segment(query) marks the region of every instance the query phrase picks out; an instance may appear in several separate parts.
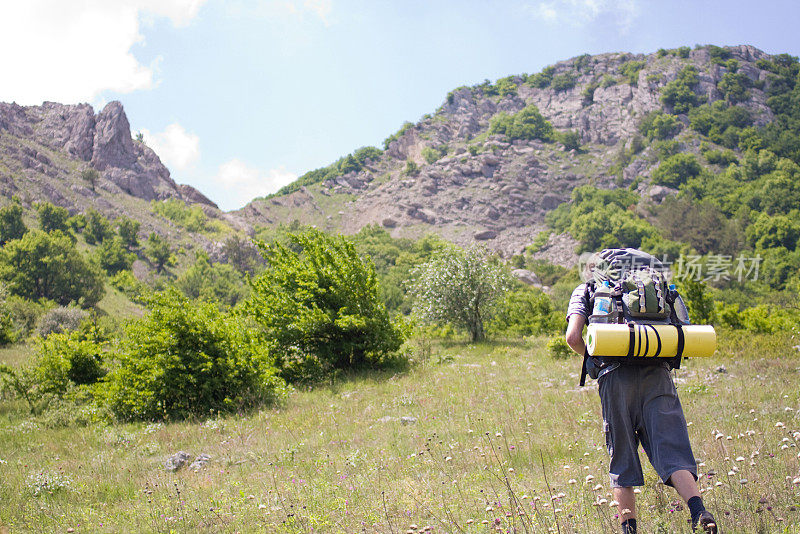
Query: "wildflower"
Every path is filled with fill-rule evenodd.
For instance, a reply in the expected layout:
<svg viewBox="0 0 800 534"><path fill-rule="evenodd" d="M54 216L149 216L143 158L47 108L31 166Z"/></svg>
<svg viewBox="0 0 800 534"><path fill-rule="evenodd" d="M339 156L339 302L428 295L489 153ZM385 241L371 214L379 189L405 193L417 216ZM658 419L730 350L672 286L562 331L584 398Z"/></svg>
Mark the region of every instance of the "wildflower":
<svg viewBox="0 0 800 534"><path fill-rule="evenodd" d="M615 500L613 500L608 503L608 506L611 508L618 506L619 503Z"/></svg>
<svg viewBox="0 0 800 534"><path fill-rule="evenodd" d="M635 494L637 494L641 493L641 489L639 488L634 488L634 490L633 490Z"/></svg>
<svg viewBox="0 0 800 534"><path fill-rule="evenodd" d="M592 489L595 491L601 491L603 488L604 487L600 484L598 484Z"/></svg>
<svg viewBox="0 0 800 534"><path fill-rule="evenodd" d="M800 477L799 477L792 479L792 484L796 485L800 485Z"/></svg>
<svg viewBox="0 0 800 534"><path fill-rule="evenodd" d="M607 499L603 498L602 498L598 500L598 503L601 505L607 504L608 503Z"/></svg>
<svg viewBox="0 0 800 534"><path fill-rule="evenodd" d="M575 479L569 479L568 484L575 485L573 484L577 484L577 480Z"/></svg>
<svg viewBox="0 0 800 534"><path fill-rule="evenodd" d="M739 480L739 483L742 485L746 485L748 482L749 481L745 478L743 478Z"/></svg>
<svg viewBox="0 0 800 534"><path fill-rule="evenodd" d="M594 476L590 474L586 476L585 481L588 483L594 480Z"/></svg>
<svg viewBox="0 0 800 534"><path fill-rule="evenodd" d="M785 424L784 423L779 421L775 425L776 428L785 428Z"/></svg>
<svg viewBox="0 0 800 534"><path fill-rule="evenodd" d="M736 459L737 462L742 462L746 459L742 456L738 456Z"/></svg>
<svg viewBox="0 0 800 534"><path fill-rule="evenodd" d="M449 456L448 456L445 458L445 462L449 462L453 460L453 458Z"/></svg>

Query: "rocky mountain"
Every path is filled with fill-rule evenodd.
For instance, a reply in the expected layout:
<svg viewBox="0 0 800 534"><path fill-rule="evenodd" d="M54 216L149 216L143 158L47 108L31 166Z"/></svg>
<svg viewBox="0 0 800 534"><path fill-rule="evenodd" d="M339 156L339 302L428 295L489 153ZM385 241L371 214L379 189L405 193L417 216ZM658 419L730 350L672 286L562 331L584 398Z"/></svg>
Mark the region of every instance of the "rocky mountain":
<svg viewBox="0 0 800 534"><path fill-rule="evenodd" d="M690 65L698 72L692 89L699 100L711 103L726 98L719 83L733 72L750 87L737 104L748 110L756 127L772 121L772 114L765 102L770 73L756 66L759 59L771 57L752 46L687 48L642 55L615 53L579 57L558 63L536 75L520 75L452 91L440 108L387 140L385 150L360 165L337 164L305 176L281 194L255 200L237 213L251 224L289 223L293 220L351 234L368 224L384 225L395 236L415 237L431 231L464 246L479 241L507 257L519 253L545 229L545 214L567 200L575 186L590 184L601 188L631 187L657 203L675 190L649 184L649 176L658 165L657 149L643 141L639 126L648 113L660 110L677 115L680 131L674 138L680 151L699 152L701 136L689 127L689 118L663 98L665 88ZM490 132L491 121L503 112L512 116L532 103L558 132L577 132L578 149L565 142L518 139ZM537 255L568 266L575 261L575 242L568 234L552 235Z"/></svg>
<svg viewBox="0 0 800 534"><path fill-rule="evenodd" d="M185 232L152 212L149 204L151 200L180 199L189 204L200 205L208 217L225 220L230 226L244 227L237 217L222 213L215 203L191 186L176 183L156 153L142 142L132 138L128 119L121 104L115 101L108 104L97 114L89 104L69 105L47 102L39 106L24 107L16 104L0 103L0 196L9 199L16 195L26 208L39 201L48 201L67 208L73 214L93 208L113 219L122 214L138 219L142 224L141 234L145 236L152 231L175 238ZM98 171L95 185L81 177L89 169ZM213 249L213 242L199 235L199 245Z"/></svg>

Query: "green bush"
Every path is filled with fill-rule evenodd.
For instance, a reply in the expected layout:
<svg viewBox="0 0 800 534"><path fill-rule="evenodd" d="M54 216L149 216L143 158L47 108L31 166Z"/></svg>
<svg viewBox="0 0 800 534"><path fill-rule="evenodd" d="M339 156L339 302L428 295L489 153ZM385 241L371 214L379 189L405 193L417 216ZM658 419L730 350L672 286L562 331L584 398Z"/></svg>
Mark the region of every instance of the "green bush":
<svg viewBox="0 0 800 534"><path fill-rule="evenodd" d="M676 280L678 289L687 308L691 322L695 324L710 324L715 322L715 302L709 293L707 285L705 282L689 277L685 276Z"/></svg>
<svg viewBox="0 0 800 534"><path fill-rule="evenodd" d="M45 232L49 232L55 230L60 230L66 234L69 230L68 225L69 213L66 208L56 206L49 202L39 202L35 206L38 215L39 225L40 229Z"/></svg>
<svg viewBox="0 0 800 534"><path fill-rule="evenodd" d="M252 294L241 308L261 327L266 338L275 341L276 364L285 377L291 380L303 380L310 366L324 374L336 370L376 367L386 364L402 342L401 332L390 320L387 310L379 299L377 278L373 266L360 258L352 242L341 236L329 236L317 230L309 230L302 233L287 235L288 244L274 243L262 246L267 268L251 284Z"/></svg>
<svg viewBox="0 0 800 534"><path fill-rule="evenodd" d="M530 104L517 113L512 115L502 112L499 113L492 119L489 130L491 134L501 134L505 135L511 139L537 139L545 141L551 140L553 136L553 127L541 114L538 109L534 104Z"/></svg>
<svg viewBox="0 0 800 534"><path fill-rule="evenodd" d="M619 74L627 78L628 83L632 85L637 85L639 76L639 71L643 69L646 65L646 61L626 61L618 69Z"/></svg>
<svg viewBox="0 0 800 534"><path fill-rule="evenodd" d="M33 300L50 299L64 306L74 301L83 307L94 306L104 295L103 277L98 269L84 259L71 240L60 231L46 233L36 230L27 233L20 239L7 243L0 253L0 280L5 281L11 293Z"/></svg>
<svg viewBox="0 0 800 534"><path fill-rule="evenodd" d="M114 230L105 215L94 209L90 209L86 214L86 225L83 230L83 237L89 245L93 245L104 241L114 236Z"/></svg>
<svg viewBox="0 0 800 534"><path fill-rule="evenodd" d="M0 283L0 347L11 343L16 340L14 320L13 321L12 309L7 304L7 292L5 287Z"/></svg>
<svg viewBox="0 0 800 534"><path fill-rule="evenodd" d="M653 173L652 183L658 185L664 185L676 188L688 180L697 176L701 173L703 169L693 154L685 153L680 153L672 156L663 161Z"/></svg>
<svg viewBox="0 0 800 534"><path fill-rule="evenodd" d="M550 338L547 343L547 348L550 355L555 359L568 359L575 354L574 353L566 341L564 337L559 335Z"/></svg>
<svg viewBox="0 0 800 534"><path fill-rule="evenodd" d="M129 250L139 246L138 238L138 234L141 224L140 222L125 216L121 216L116 219L117 227L117 232L122 242Z"/></svg>
<svg viewBox="0 0 800 534"><path fill-rule="evenodd" d="M15 201L0 208L0 246L10 241L22 238L27 230L22 218L23 210L19 203Z"/></svg>
<svg viewBox="0 0 800 534"><path fill-rule="evenodd" d="M708 163L726 167L732 164L738 164L739 160L735 153L730 150L704 150L702 153Z"/></svg>
<svg viewBox="0 0 800 534"><path fill-rule="evenodd" d="M94 256L99 266L108 274L112 275L124 270L129 270L136 258L135 254L129 252L123 242L122 238L117 236L111 239L105 239L94 252Z"/></svg>
<svg viewBox="0 0 800 534"><path fill-rule="evenodd" d="M554 310L550 298L539 289L526 286L508 292L489 323L487 330L491 335L526 336L557 331L563 320L559 315L554 320Z"/></svg>
<svg viewBox="0 0 800 534"><path fill-rule="evenodd" d="M98 393L103 402L122 420L151 420L205 417L221 412L229 413L271 403L282 393L282 381L276 377L266 346L257 343L252 334L252 328L239 318L222 313L214 303L191 302L174 289L153 296L149 303L150 310L144 318L128 326L118 359L118 366L110 372Z"/></svg>
<svg viewBox="0 0 800 534"><path fill-rule="evenodd" d="M728 102L733 103L743 102L750 97L750 93L748 89L752 84L750 79L745 75L741 73L731 72L726 72L718 83L717 86Z"/></svg>
<svg viewBox="0 0 800 534"><path fill-rule="evenodd" d="M40 319L53 304L46 301L34 301L15 295L11 295L5 300L5 305L9 313L13 323L14 329L14 341L20 341L25 339L34 332Z"/></svg>
<svg viewBox="0 0 800 534"><path fill-rule="evenodd" d="M155 264L157 272L163 271L165 266L173 264L174 260L171 247L167 239L151 231L145 246L145 253L151 260Z"/></svg>
<svg viewBox="0 0 800 534"><path fill-rule="evenodd" d="M553 79L555 69L552 65L544 68L541 72L528 77L527 83L532 86L538 88L544 88L549 87Z"/></svg>
<svg viewBox="0 0 800 534"><path fill-rule="evenodd" d="M406 160L406 165L402 173L407 176L415 176L419 174L419 166L411 159Z"/></svg>
<svg viewBox="0 0 800 534"><path fill-rule="evenodd" d="M207 217L200 206L195 205L190 207L184 201L177 199L171 198L161 201L151 200L151 208L153 212L162 216L170 220L192 232L201 232L209 229Z"/></svg>
<svg viewBox="0 0 800 534"><path fill-rule="evenodd" d="M787 215L777 215L771 216L766 213L760 213L746 231L748 243L755 247L763 249L768 248L783 247L789 250L794 250L797 246L800 239L800 213L797 209Z"/></svg>
<svg viewBox="0 0 800 534"><path fill-rule="evenodd" d="M403 136L406 132L414 127L413 123L406 121L396 133L386 138L383 143L384 150L388 150L388 149L392 142L398 139Z"/></svg>
<svg viewBox="0 0 800 534"><path fill-rule="evenodd" d="M699 82L698 72L695 66L690 65L684 67L678 74L677 78L666 85L662 90L661 99L662 103L672 108L673 112L677 114L687 113L692 108L704 102L707 97L699 95L693 89Z"/></svg>
<svg viewBox="0 0 800 534"><path fill-rule="evenodd" d="M707 49L709 53L711 62L720 65L724 65L731 56L731 52L724 48L713 45L708 45Z"/></svg>
<svg viewBox="0 0 800 534"><path fill-rule="evenodd" d="M605 74L602 79L599 85L603 88L607 88L616 85L618 82L614 77L607 74Z"/></svg>
<svg viewBox="0 0 800 534"><path fill-rule="evenodd" d="M677 49L677 53L680 58L688 58L691 51L691 48L687 46L682 46Z"/></svg>
<svg viewBox="0 0 800 534"><path fill-rule="evenodd" d="M213 265L206 254L198 254L195 263L186 270L176 281L176 285L188 298L220 302L230 306L234 306L248 295L248 288L245 284L244 277L230 264L214 263Z"/></svg>
<svg viewBox="0 0 800 534"><path fill-rule="evenodd" d="M565 91L574 87L576 83L575 77L570 73L565 73L553 76L551 83L551 88L557 92Z"/></svg>
<svg viewBox="0 0 800 534"><path fill-rule="evenodd" d="M575 130L568 130L563 132L559 132L557 135L558 140L563 144L566 150L580 150L581 146L581 135L579 131Z"/></svg>
<svg viewBox="0 0 800 534"><path fill-rule="evenodd" d="M650 140L654 139L663 140L668 139L679 133L683 125L672 115L666 114L659 110L648 113L643 117L639 124L639 132Z"/></svg>

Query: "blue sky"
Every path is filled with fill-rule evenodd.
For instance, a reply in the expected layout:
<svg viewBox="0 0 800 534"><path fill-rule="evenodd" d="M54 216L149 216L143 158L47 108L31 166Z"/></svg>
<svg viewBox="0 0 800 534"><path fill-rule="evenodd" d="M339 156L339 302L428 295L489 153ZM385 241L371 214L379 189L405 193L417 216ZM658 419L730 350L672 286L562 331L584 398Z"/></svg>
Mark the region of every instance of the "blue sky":
<svg viewBox="0 0 800 534"><path fill-rule="evenodd" d="M450 89L516 73L536 72L546 65L581 54L621 51L652 52L660 48L711 43L721 45L752 44L770 53L800 54L796 30L800 7L796 2L592 0L423 1L267 0L80 0L31 0L27 2L0 2L0 49L16 53L0 56L0 72L4 73L0 99L30 105L49 100L67 103L88 102L98 107L111 100L122 101L134 131L141 131L167 164L175 181L194 185L226 210L239 208L254 197L274 191L308 170L320 167L363 145L379 145L406 120L414 121L439 107Z"/></svg>

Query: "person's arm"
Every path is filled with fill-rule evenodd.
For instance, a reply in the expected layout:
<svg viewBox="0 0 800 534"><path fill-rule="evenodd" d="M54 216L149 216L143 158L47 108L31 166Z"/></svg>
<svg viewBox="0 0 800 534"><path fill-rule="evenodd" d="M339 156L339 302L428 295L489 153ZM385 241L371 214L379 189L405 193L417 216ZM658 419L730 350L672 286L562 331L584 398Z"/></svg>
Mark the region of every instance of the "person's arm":
<svg viewBox="0 0 800 534"><path fill-rule="evenodd" d="M568 319L568 324L565 337L568 344L576 353L582 356L584 355L586 349L584 341L582 337L583 328L586 322L585 316L577 313L572 313Z"/></svg>

